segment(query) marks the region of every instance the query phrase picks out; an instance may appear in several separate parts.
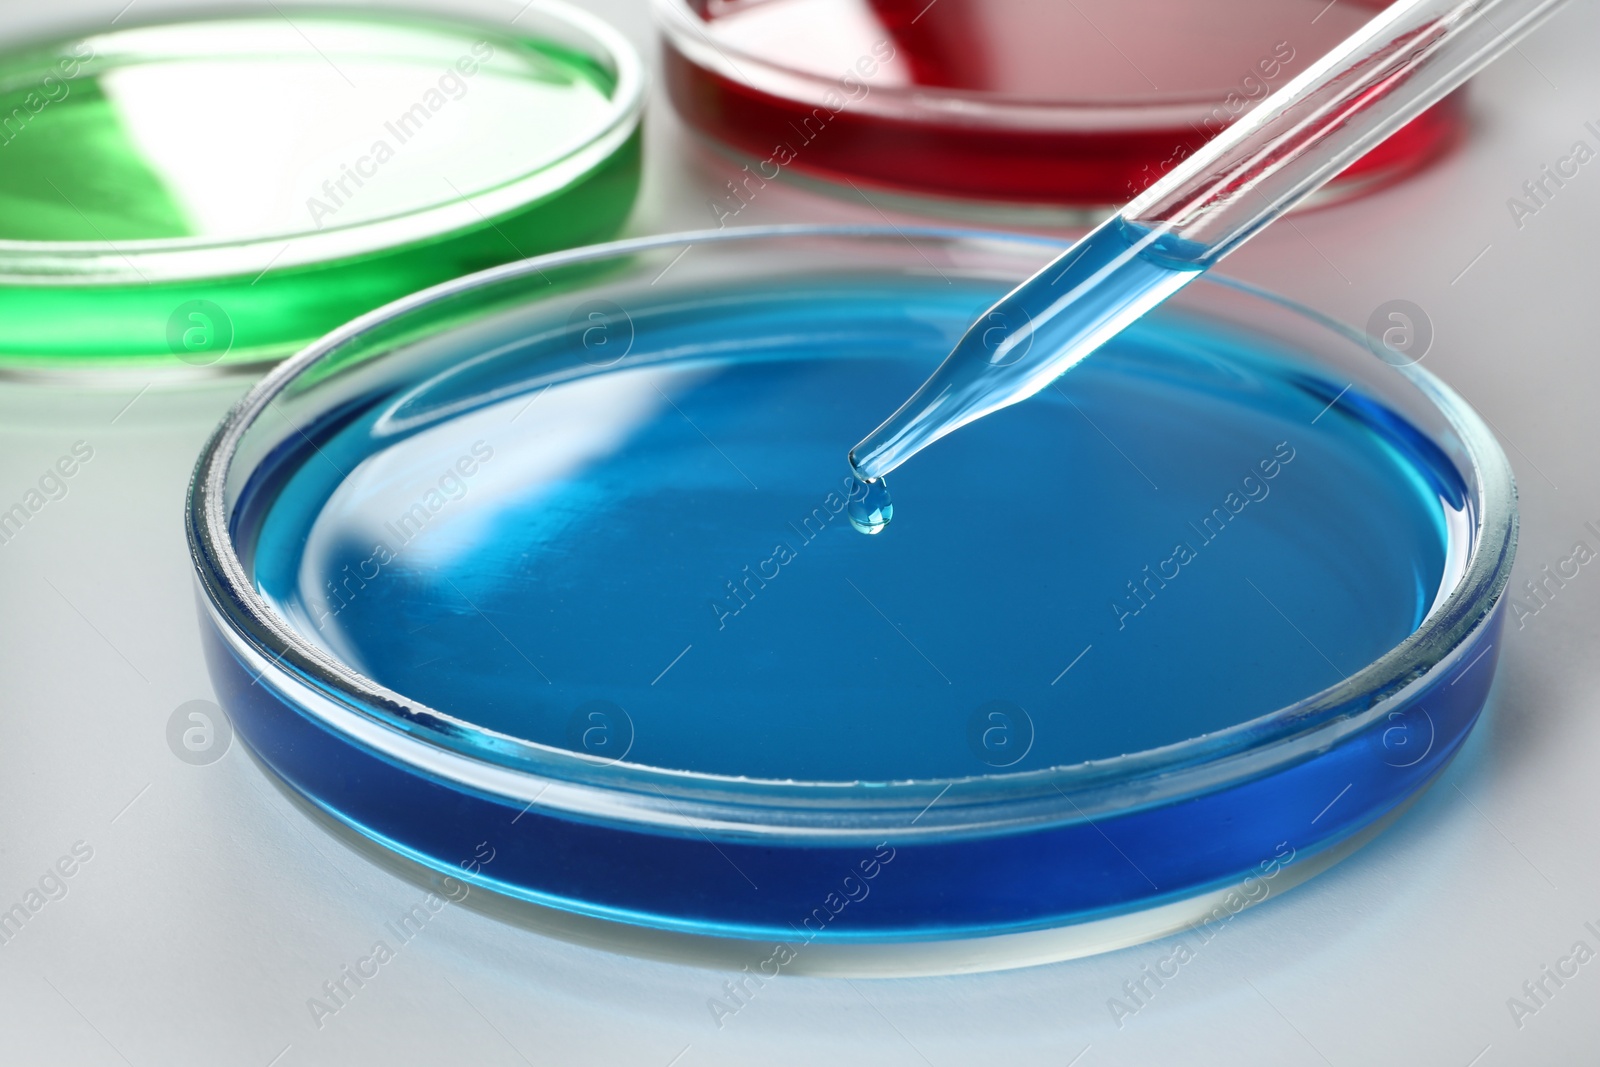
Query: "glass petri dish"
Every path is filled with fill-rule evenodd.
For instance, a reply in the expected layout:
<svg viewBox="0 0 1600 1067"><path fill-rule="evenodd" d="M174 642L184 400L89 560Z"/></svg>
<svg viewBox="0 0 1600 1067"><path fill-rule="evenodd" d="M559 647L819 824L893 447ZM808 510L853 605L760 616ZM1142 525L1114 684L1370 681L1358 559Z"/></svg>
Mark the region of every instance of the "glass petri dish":
<svg viewBox="0 0 1600 1067"><path fill-rule="evenodd" d="M0 63L0 242L0 372L212 368L274 361L363 312L454 276L612 235L630 210L638 182L642 65L630 45L604 23L557 0L533 0L514 24L455 13L293 4L202 14L169 5L140 5L111 24L4 49Z"/></svg>
<svg viewBox="0 0 1600 1067"><path fill-rule="evenodd" d="M1447 387L1376 342L1306 309L1232 282L1203 280L1038 397L952 436L897 473L895 524L869 539L844 520L843 449L927 372L981 308L1061 251L1048 240L959 231L787 228L650 238L553 255L451 282L353 322L269 374L224 421L198 459L187 524L215 686L240 735L269 772L352 833L533 909L703 942L788 946L778 967L895 974L1019 965L1115 948L1229 916L1314 874L1369 839L1435 779L1463 744L1489 693L1517 524L1509 464L1480 419Z"/></svg>
<svg viewBox="0 0 1600 1067"><path fill-rule="evenodd" d="M1328 4L1323 0L1087 0L1069 5L1027 0L665 0L655 0L664 43L664 68L673 102L690 125L748 162L714 206L733 215L761 184L789 173L865 184L933 209L970 214L977 207L1100 211L1124 203L1371 18L1385 4L1380 0ZM1465 126L1464 98L1458 93L1425 113L1355 164L1319 195L1326 201L1391 182L1437 158L1457 141Z"/></svg>

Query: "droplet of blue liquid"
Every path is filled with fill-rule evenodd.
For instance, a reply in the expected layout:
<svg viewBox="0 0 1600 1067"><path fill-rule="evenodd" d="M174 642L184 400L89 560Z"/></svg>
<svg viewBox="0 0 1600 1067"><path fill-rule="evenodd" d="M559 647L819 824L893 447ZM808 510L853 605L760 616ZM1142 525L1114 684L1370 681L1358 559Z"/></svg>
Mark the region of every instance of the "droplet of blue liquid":
<svg viewBox="0 0 1600 1067"><path fill-rule="evenodd" d="M894 507L884 479L866 480L856 476L850 489L847 510L849 520L857 531L870 535L881 533L892 520Z"/></svg>

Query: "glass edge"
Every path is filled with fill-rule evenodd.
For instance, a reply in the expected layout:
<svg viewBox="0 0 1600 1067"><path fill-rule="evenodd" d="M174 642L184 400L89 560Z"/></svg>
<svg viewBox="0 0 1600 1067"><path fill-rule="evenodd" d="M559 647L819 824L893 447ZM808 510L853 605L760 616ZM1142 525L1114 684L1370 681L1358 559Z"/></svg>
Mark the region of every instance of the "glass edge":
<svg viewBox="0 0 1600 1067"><path fill-rule="evenodd" d="M555 782L615 795L630 795L641 809L688 805L708 825L729 819L748 831L750 815L768 816L775 827L836 832L841 814L870 808L884 815L920 809L939 786L958 793L929 824L947 832L958 814L965 828L1013 823L1000 809L1035 798L1125 792L1140 785L1140 806L1155 802L1149 787L1168 799L1261 775L1355 733L1451 665L1470 636L1489 619L1509 578L1517 531L1515 486L1509 462L1488 428L1464 400L1427 371L1414 367L1401 370L1447 418L1472 460L1477 500L1474 543L1458 583L1407 639L1336 686L1221 732L1107 760L1017 773L888 782L811 782L737 778L629 764L609 765L598 775L592 759L547 746L518 741L536 767L503 767L406 729L381 709L405 707L472 735L490 733L417 704L362 677L296 635L256 594L227 536L226 483L234 451L256 416L304 369L325 355L425 305L545 269L688 244L797 237L946 240L1065 247L1059 239L949 227L816 226L788 225L658 235L554 253L447 282L365 315L283 362L234 405L201 451L188 491L186 525L196 574L213 611L226 623L225 638L300 676L289 680L335 695L347 708L387 728L405 744L456 754L464 768L500 766L533 784ZM1364 347L1363 334L1313 309L1232 278L1208 277L1209 281L1279 305ZM1090 818L1103 806L1098 800L1083 813Z"/></svg>

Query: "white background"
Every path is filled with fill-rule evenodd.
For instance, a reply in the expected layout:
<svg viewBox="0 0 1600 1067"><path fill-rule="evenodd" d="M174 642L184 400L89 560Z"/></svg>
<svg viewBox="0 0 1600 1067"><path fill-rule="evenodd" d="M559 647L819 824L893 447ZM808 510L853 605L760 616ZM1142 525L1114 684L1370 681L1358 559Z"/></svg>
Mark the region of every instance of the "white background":
<svg viewBox="0 0 1600 1067"><path fill-rule="evenodd" d="M448 908L319 1030L305 1001L369 948L423 891L351 850L283 797L237 745L217 764L192 768L168 751L164 728L178 704L212 695L202 662L182 522L183 489L200 442L243 383L176 391L134 382L106 390L0 383L0 502L8 506L80 438L95 456L0 555L0 901L7 908L79 840L94 856L0 953L0 1064L602 1063L653 1066L749 1063L1100 1065L1158 1063L1483 1065L1593 1063L1600 1059L1600 960L1590 963L1519 1029L1506 1001L1581 939L1600 949L1584 921L1600 922L1599 568L1587 568L1521 629L1509 625L1491 709L1465 752L1432 791L1378 841L1327 874L1242 915L1120 1030L1106 1007L1123 982L1170 952L1162 942L1076 962L990 975L891 981L782 978L719 1030L706 1006L727 975L695 967L615 955L511 927L465 907ZM1515 585L1566 555L1600 514L1596 238L1600 230L1600 162L1592 163L1519 231L1505 202L1600 119L1600 8L1589 0L1571 8L1475 82L1471 142L1422 177L1358 202L1295 216L1229 260L1228 269L1358 325L1384 300L1411 299L1428 311L1439 336L1426 364L1473 401L1500 433L1520 477L1523 532ZM645 187L629 233L703 228L712 218L705 202L731 169L696 145L659 95L648 114ZM882 221L876 209L848 197L772 185L738 221ZM588 6L628 34L655 66L656 44L643 0L590 0ZM62 10L3 0L0 27L37 26Z"/></svg>

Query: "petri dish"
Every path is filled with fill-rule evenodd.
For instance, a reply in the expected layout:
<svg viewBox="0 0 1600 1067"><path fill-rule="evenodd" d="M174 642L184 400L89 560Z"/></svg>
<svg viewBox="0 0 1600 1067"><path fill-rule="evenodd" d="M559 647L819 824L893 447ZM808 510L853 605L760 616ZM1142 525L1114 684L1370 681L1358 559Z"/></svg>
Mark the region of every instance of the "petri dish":
<svg viewBox="0 0 1600 1067"><path fill-rule="evenodd" d="M280 358L361 313L452 276L613 235L631 208L638 181L642 67L631 47L603 22L555 0L533 0L514 24L440 12L290 4L203 15L143 5L108 26L7 47L0 55L0 339L0 371L114 371L159 366L177 370L257 364Z"/></svg>
<svg viewBox="0 0 1600 1067"><path fill-rule="evenodd" d="M746 167L711 204L719 221L736 214L763 184L786 174L860 183L911 200L910 205L972 214L973 208L1100 211L1127 201L1383 9L1382 0L1329 4L1324 0L1085 0L1067 5L1038 0L688 0L656 0L666 78L674 103L689 125L744 159ZM1428 111L1359 161L1319 195L1326 201L1391 182L1437 158L1457 141L1466 123L1460 92Z"/></svg>
<svg viewBox="0 0 1600 1067"><path fill-rule="evenodd" d="M1489 694L1517 523L1507 460L1480 419L1448 387L1378 343L1304 308L1234 283L1204 279L1034 399L955 434L897 472L895 524L878 538L849 528L843 449L933 367L982 308L1061 251L1050 240L955 231L790 228L650 238L552 255L451 282L351 323L273 371L223 422L199 458L187 512L211 674L236 730L270 773L351 834L540 912L702 943L789 946L795 967L889 974L1009 966L1102 951L1227 916L1309 877L1366 841L1432 782L1463 745Z"/></svg>

